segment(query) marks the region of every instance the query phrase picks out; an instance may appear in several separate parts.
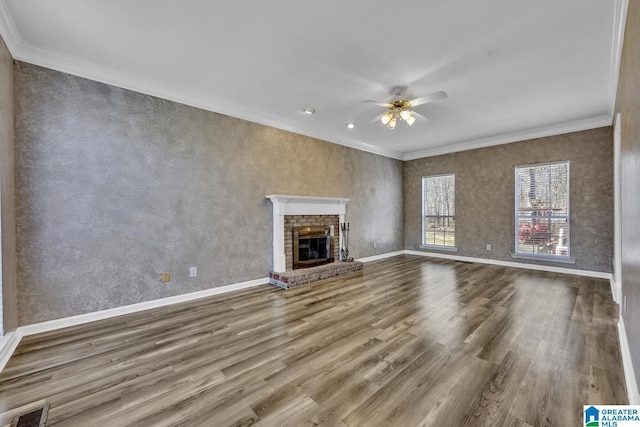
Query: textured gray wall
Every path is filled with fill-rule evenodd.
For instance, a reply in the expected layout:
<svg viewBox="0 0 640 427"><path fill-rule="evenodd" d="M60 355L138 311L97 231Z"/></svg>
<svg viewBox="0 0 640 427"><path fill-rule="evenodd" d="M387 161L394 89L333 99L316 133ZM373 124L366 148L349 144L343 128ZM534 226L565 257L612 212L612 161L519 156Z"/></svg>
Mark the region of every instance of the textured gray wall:
<svg viewBox="0 0 640 427"><path fill-rule="evenodd" d="M2 292L2 319L4 332L13 330L17 327L16 286L17 281L16 262L15 191L14 119L14 83L13 60L3 40L0 37L0 207L1 265L0 288Z"/></svg>
<svg viewBox="0 0 640 427"><path fill-rule="evenodd" d="M623 313L625 328L637 383L640 384L640 215L640 83L637 78L640 73L640 1L630 1L629 3L617 96L616 112L621 114L621 196L622 264L622 295L627 298L627 313Z"/></svg>
<svg viewBox="0 0 640 427"><path fill-rule="evenodd" d="M170 296L267 276L272 266L272 203L263 197L269 193L351 198L346 215L352 226L350 251L356 258L403 249L402 198L403 162L117 88L20 62L15 66L16 92L16 139L19 321L21 325ZM172 271L172 280L167 285L160 282L161 271ZM189 266L198 266L199 277L188 278Z"/></svg>
<svg viewBox="0 0 640 427"><path fill-rule="evenodd" d="M577 259L575 264L559 264L563 267L608 272L612 270L613 232L613 158L612 129L609 127L455 153L406 162L404 183L405 245L406 249L418 249L421 243L421 217L422 177L435 174L456 173L456 235L457 255L529 263L559 265L554 263L516 259L510 257L514 249L515 232L514 228L514 167L521 165L570 160L570 221L571 257ZM486 244L492 244L492 251L486 251Z"/></svg>

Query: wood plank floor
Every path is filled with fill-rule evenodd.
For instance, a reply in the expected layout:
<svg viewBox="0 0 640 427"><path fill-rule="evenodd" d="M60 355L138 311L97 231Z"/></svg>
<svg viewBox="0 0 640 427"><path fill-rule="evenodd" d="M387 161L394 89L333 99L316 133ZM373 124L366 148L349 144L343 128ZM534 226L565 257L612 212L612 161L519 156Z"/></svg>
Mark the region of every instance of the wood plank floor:
<svg viewBox="0 0 640 427"><path fill-rule="evenodd" d="M432 426L581 426L583 404L627 404L616 326L617 311L606 280L433 259L405 255L366 264L363 276L333 279L286 291L268 285L173 306L24 338L0 376L0 425L7 425L14 413L48 402L50 406L47 426Z"/></svg>

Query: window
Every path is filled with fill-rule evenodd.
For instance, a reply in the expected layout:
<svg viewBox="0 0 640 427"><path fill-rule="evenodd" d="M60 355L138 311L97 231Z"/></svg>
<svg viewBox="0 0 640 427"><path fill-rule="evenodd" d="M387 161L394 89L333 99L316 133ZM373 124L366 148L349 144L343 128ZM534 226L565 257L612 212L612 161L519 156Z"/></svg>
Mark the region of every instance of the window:
<svg viewBox="0 0 640 427"><path fill-rule="evenodd" d="M569 257L569 162L558 162L560 163L542 164L516 167L515 173L516 185L516 204L515 208L516 224L516 238L515 245L517 254L559 257Z"/></svg>
<svg viewBox="0 0 640 427"><path fill-rule="evenodd" d="M423 245L449 247L455 248L455 174L423 177Z"/></svg>

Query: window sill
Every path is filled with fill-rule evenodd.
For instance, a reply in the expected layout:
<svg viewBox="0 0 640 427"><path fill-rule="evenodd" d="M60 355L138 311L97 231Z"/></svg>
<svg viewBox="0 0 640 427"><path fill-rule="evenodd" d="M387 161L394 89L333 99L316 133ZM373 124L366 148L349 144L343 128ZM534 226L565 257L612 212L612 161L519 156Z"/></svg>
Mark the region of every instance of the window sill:
<svg viewBox="0 0 640 427"><path fill-rule="evenodd" d="M420 249L435 250L445 251L452 252L458 252L457 247L444 246L432 245L420 245L419 247Z"/></svg>
<svg viewBox="0 0 640 427"><path fill-rule="evenodd" d="M533 254L525 254L511 253L511 257L515 259L524 259L540 261L545 261L558 263L571 264L576 264L576 258L545 255Z"/></svg>

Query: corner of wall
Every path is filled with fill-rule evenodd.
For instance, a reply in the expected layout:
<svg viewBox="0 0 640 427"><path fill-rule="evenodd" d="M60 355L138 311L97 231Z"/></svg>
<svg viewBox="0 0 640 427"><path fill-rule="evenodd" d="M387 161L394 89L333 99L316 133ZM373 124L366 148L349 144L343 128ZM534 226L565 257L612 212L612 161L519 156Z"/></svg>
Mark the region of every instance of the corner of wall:
<svg viewBox="0 0 640 427"><path fill-rule="evenodd" d="M2 38L0 38L0 105L0 162L0 241L0 259L1 263L0 274L0 290L2 294L2 332L11 331L17 329L17 274L15 189L15 159L14 136L14 67L13 58Z"/></svg>

